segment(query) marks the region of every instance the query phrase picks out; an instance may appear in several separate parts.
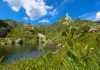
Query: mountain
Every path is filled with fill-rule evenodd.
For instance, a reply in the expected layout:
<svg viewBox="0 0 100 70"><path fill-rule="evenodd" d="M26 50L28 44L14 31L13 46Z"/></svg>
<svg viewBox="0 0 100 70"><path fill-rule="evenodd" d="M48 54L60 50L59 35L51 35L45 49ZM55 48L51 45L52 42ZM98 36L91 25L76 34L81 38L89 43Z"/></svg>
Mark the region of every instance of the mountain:
<svg viewBox="0 0 100 70"><path fill-rule="evenodd" d="M0 37L2 37L3 35L3 37L7 35L7 33L11 31L16 28L20 28L26 26L31 26L31 24L29 23L20 22L12 20L0 20Z"/></svg>
<svg viewBox="0 0 100 70"><path fill-rule="evenodd" d="M20 27L24 26L31 25L30 23L18 22L19 21L9 20L4 20L4 22L8 24L13 26L14 27Z"/></svg>
<svg viewBox="0 0 100 70"><path fill-rule="evenodd" d="M98 21L95 21L95 23L100 23L100 20L96 20Z"/></svg>

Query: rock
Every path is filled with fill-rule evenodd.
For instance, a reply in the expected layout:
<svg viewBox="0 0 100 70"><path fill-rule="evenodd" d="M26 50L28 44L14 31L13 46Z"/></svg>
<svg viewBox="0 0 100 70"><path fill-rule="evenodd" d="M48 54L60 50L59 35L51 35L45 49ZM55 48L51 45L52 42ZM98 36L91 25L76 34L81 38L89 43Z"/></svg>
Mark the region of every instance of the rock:
<svg viewBox="0 0 100 70"><path fill-rule="evenodd" d="M7 39L6 37L4 42L1 42L1 45L4 46L12 46L14 42L8 38Z"/></svg>
<svg viewBox="0 0 100 70"><path fill-rule="evenodd" d="M39 40L39 44L43 44L46 43L46 36L42 34L38 34Z"/></svg>
<svg viewBox="0 0 100 70"><path fill-rule="evenodd" d="M24 41L21 39L17 39L15 42L15 44L19 44L22 45Z"/></svg>
<svg viewBox="0 0 100 70"><path fill-rule="evenodd" d="M95 28L92 28L88 31L91 32L97 32L99 30Z"/></svg>
<svg viewBox="0 0 100 70"><path fill-rule="evenodd" d="M87 26L82 28L81 32L88 32L90 29L91 28Z"/></svg>
<svg viewBox="0 0 100 70"><path fill-rule="evenodd" d="M56 47L60 48L61 46L62 48L62 44L57 44Z"/></svg>
<svg viewBox="0 0 100 70"><path fill-rule="evenodd" d="M45 35L42 34L38 34L39 39L43 39L46 38Z"/></svg>
<svg viewBox="0 0 100 70"><path fill-rule="evenodd" d="M1 46L5 46L6 44L6 42L1 42Z"/></svg>

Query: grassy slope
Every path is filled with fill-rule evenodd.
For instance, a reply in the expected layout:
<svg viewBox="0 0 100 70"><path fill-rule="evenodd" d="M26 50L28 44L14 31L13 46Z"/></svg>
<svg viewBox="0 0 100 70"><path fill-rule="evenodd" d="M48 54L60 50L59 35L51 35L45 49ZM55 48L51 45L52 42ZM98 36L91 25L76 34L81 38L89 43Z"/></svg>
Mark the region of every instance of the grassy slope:
<svg viewBox="0 0 100 70"><path fill-rule="evenodd" d="M70 28L66 26L59 23L61 23L66 22L64 21L60 22L58 22L59 24L54 24L58 27L57 28L53 25L46 28L48 29L45 30L50 31L45 34L47 34L46 36L51 39L54 38L54 43L59 42L64 42L63 47L59 49L55 52L53 52L45 53L45 51L43 48L43 53L44 55L36 59L32 58L26 59L21 59L17 61L10 64L5 64L1 63L0 65L0 69L3 70L100 70L100 59L99 61L100 55L100 33L88 33L90 32L82 33L79 28L79 30L75 30L74 33L70 30ZM95 26L96 24L92 23L94 22L89 21L85 21L83 22L85 26ZM77 27L76 26L81 28L83 27L81 23L80 25L80 21L78 22L79 21L73 23L77 23L73 26ZM61 37L63 31L67 31L66 32L67 35L62 37L62 35ZM51 32L48 28L51 28L52 31ZM20 36L19 34L18 36ZM60 25L60 28L59 26ZM78 36L79 35L81 36ZM1 59L2 61L2 58Z"/></svg>

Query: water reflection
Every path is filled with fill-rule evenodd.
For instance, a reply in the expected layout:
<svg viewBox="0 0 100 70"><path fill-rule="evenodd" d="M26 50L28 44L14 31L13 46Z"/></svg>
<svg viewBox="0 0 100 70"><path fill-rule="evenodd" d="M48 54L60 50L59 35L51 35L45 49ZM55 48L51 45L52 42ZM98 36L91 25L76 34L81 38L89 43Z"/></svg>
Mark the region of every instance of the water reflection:
<svg viewBox="0 0 100 70"><path fill-rule="evenodd" d="M35 57L35 58L40 56L41 55L42 55L41 51L37 51L33 50L32 52L22 53L18 54L14 54L9 56L8 55L5 61L5 63L10 63L17 60L21 58L26 58Z"/></svg>
<svg viewBox="0 0 100 70"><path fill-rule="evenodd" d="M42 52L43 46L39 45L38 46L34 45L30 44L32 45L29 45L25 44L27 45L15 46L8 46L0 47L0 56L5 56L4 60L3 61L3 62L8 63L10 63L19 59L24 58L28 58L33 57L35 57L33 58L38 57L42 55ZM56 49L53 47L48 46L48 47L45 48L46 53L47 52L51 51L55 51Z"/></svg>
<svg viewBox="0 0 100 70"><path fill-rule="evenodd" d="M4 46L0 46L0 57L5 56L3 60L3 62L9 63L13 61L17 60L21 58L27 58L32 57L36 57L41 55L41 51L38 50L38 47L31 44L32 45L26 44L25 45L15 46L17 45L13 46L6 46L8 45Z"/></svg>

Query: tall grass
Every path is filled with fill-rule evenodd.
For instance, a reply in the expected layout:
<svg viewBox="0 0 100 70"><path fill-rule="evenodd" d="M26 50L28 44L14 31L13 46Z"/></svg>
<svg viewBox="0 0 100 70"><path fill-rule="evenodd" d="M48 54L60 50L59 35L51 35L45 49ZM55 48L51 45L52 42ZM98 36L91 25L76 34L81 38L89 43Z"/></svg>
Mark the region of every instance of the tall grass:
<svg viewBox="0 0 100 70"><path fill-rule="evenodd" d="M57 51L53 52L46 52L45 48L45 44L44 47L42 50L43 55L35 59L34 58L22 59L21 59L10 64L1 63L0 66L0 70L100 70L100 59L99 61L100 55L100 45L99 41L100 43L100 38L98 34L96 33L91 33L85 32L87 33L80 33L79 31L77 35L77 30L73 31L71 30L73 29L69 28L66 31L66 37L65 35L66 41L66 42L63 46L63 47L58 49ZM81 36L76 36L79 35Z"/></svg>

